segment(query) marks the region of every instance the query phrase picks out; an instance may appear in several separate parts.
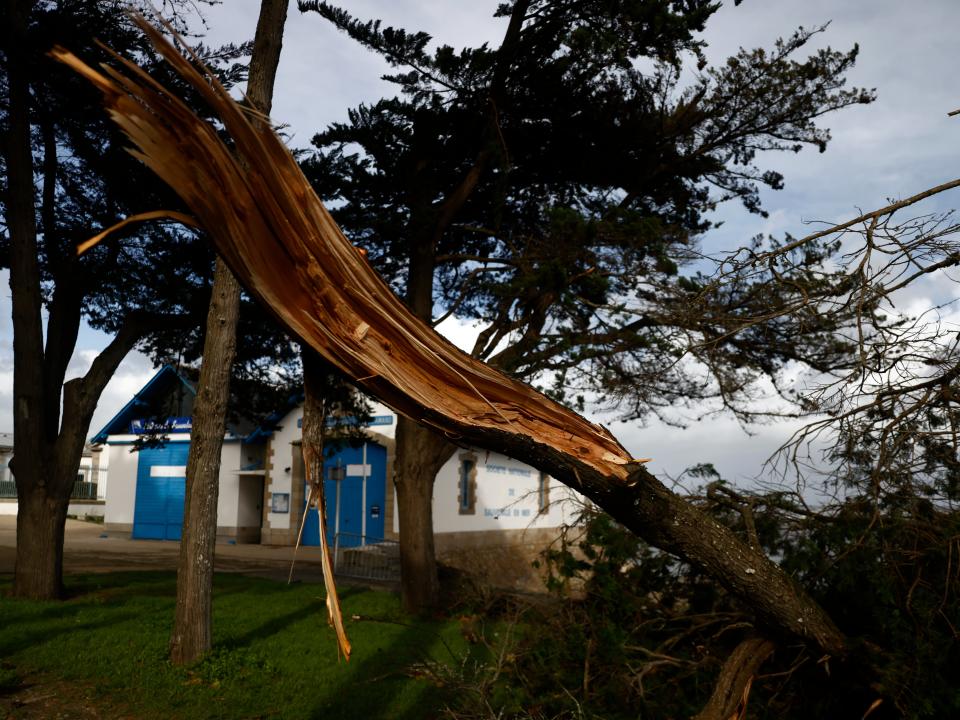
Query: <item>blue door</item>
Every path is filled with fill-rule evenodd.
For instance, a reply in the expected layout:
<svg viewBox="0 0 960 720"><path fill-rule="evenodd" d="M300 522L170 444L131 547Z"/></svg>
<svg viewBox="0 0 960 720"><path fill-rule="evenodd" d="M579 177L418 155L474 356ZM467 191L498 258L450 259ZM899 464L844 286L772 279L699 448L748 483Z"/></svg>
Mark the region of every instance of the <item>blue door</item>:
<svg viewBox="0 0 960 720"><path fill-rule="evenodd" d="M344 448L324 461L325 493L328 543L334 545L335 535L339 533L339 546L349 547L377 541L384 537L384 526L386 482L386 448L376 443L369 442L358 448ZM319 545L319 521L314 508L308 513L303 534L303 545Z"/></svg>
<svg viewBox="0 0 960 720"><path fill-rule="evenodd" d="M185 493L185 472L190 443L169 443L163 447L139 450L133 530L132 537L139 539L180 540L181 535Z"/></svg>

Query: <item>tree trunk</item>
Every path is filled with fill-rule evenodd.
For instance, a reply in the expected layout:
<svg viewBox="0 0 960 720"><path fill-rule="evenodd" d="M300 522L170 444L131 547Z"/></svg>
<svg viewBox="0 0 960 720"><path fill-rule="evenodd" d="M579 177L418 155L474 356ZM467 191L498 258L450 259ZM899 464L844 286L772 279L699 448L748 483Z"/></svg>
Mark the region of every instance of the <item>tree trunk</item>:
<svg viewBox="0 0 960 720"><path fill-rule="evenodd" d="M439 586L433 530L433 491L436 475L453 448L446 441L431 430L401 416L398 420L394 472L399 530L402 606L409 613L427 613L435 609L439 602ZM409 266L405 301L412 314L428 324L431 320L433 308L433 284L435 268L435 239L429 231L411 234L409 250Z"/></svg>
<svg viewBox="0 0 960 720"><path fill-rule="evenodd" d="M34 202L35 192L30 126L30 96L26 71L26 26L30 3L8 0L5 7L8 56L9 106L7 132L2 144L7 166L6 221L10 239L10 282L12 305L14 372L13 392L15 458L11 466L18 491L17 556L15 564L14 595L41 600L58 599L62 589L62 547L67 497L56 502L57 495L49 485L44 459L48 457L54 437L48 437L44 415L43 338L42 332L40 278Z"/></svg>
<svg viewBox="0 0 960 720"><path fill-rule="evenodd" d="M171 318L148 318L141 312L126 315L116 336L94 360L85 376L64 383L65 371L75 350L84 296L75 261L66 258L56 230L57 143L55 129L48 116L42 124L44 151L42 190L43 247L38 243L33 151L31 143L31 98L27 75L26 26L32 2L7 0L4 29L7 36L9 97L7 129L0 147L5 154L7 170L6 219L10 242L10 284L13 310L14 402L15 459L11 464L18 492L17 551L14 594L33 599L54 600L62 593L62 556L66 512L92 416L103 390L122 360L146 332ZM46 256L46 270L53 274L55 287L47 309L46 346L41 315L41 256Z"/></svg>
<svg viewBox="0 0 960 720"><path fill-rule="evenodd" d="M47 485L39 484L18 483L17 550L14 579L15 596L33 599L58 599L62 594L62 577L64 532L69 499L61 493L49 493Z"/></svg>
<svg viewBox="0 0 960 720"><path fill-rule="evenodd" d="M402 416L398 419L394 481L397 495L400 543L402 605L410 613L422 613L435 609L439 600L439 587L434 540L432 513L433 507L432 496L436 475L455 448L435 432Z"/></svg>
<svg viewBox="0 0 960 720"><path fill-rule="evenodd" d="M236 329L239 312L240 287L232 273L218 256L207 321L202 365L193 415L191 441L186 474L186 490L177 581L177 600L170 649L171 663L182 664L194 661L212 648L212 593L220 467L231 370L236 346Z"/></svg>
<svg viewBox="0 0 960 720"><path fill-rule="evenodd" d="M236 347L236 331L240 301L240 285L226 264L218 256L209 311L197 397L194 406L178 573L176 610L170 644L170 660L176 664L193 663L212 648L212 597L221 450L225 429L230 376ZM269 114L272 104L272 92L282 44L282 37L289 0L263 0L257 26L247 88L247 103L264 114Z"/></svg>
<svg viewBox="0 0 960 720"><path fill-rule="evenodd" d="M671 493L602 426L596 425L530 387L464 354L415 317L361 257L333 221L280 140L269 129L253 127L224 89L198 74L157 31L143 24L161 53L215 109L235 143L231 148L188 110L127 74L124 90L64 52L56 53L103 90L111 113L153 167L183 197L241 281L295 335L366 390L406 416L443 433L448 439L493 450L526 461L583 493L651 543L697 564L751 608L768 628L810 641L835 656L845 653L845 639L826 614L779 566L694 506ZM185 157L190 159L190 174L182 171Z"/></svg>

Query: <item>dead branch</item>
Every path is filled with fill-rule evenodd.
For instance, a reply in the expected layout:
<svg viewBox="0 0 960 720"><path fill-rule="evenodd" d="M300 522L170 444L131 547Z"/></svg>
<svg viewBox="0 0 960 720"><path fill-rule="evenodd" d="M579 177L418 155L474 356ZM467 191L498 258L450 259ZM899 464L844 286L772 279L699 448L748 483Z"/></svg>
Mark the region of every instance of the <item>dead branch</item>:
<svg viewBox="0 0 960 720"><path fill-rule="evenodd" d="M711 696L704 708L695 716L694 720L730 720L744 717L751 684L760 667L776 648L771 641L761 637L751 637L742 641L732 652L724 663Z"/></svg>

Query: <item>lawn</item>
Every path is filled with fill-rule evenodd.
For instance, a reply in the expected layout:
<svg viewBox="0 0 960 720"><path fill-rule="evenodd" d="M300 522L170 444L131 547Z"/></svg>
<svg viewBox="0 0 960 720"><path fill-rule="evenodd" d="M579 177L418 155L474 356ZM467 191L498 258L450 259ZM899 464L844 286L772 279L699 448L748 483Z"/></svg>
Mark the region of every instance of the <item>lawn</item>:
<svg viewBox="0 0 960 720"><path fill-rule="evenodd" d="M69 600L59 603L23 601L0 596L0 693L17 685L19 678L40 676L75 684L102 706L119 708L112 714L144 718L284 718L417 719L437 716L443 703L442 688L410 671L411 666L427 660L456 664L469 650L456 620L418 621L402 614L395 594L358 588L343 588L341 596L353 654L350 663L338 662L333 632L327 625L323 588L315 585L292 585L236 575L217 575L215 583L213 654L189 669L170 666L166 654L175 601L175 577L170 573L117 573L68 577ZM0 593L7 594L11 584L0 582Z"/></svg>

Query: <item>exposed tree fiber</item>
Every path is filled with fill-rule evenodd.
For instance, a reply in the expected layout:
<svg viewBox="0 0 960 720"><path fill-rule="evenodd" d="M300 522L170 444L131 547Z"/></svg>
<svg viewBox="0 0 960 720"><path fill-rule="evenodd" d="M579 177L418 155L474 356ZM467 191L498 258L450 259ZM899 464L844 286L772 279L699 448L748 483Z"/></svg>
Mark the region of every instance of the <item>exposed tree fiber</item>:
<svg viewBox="0 0 960 720"><path fill-rule="evenodd" d="M134 153L178 193L213 239L216 248L251 294L267 305L290 331L369 392L402 413L445 434L451 441L480 446L521 458L588 496L626 525L656 545L701 566L748 605L771 627L810 640L831 654L843 653L845 640L828 616L767 557L672 493L638 463L609 432L527 386L464 354L410 313L340 231L275 133L255 123L212 77L202 75L153 28L140 21L158 49L211 106L235 144L229 149L209 126L133 63L117 58L125 72L106 66L102 75L61 48L53 53L100 88L112 118L134 142Z"/></svg>
<svg viewBox="0 0 960 720"><path fill-rule="evenodd" d="M325 484L323 475L324 435L326 412L323 393L325 389L323 378L326 371L316 354L305 347L301 354L303 365L304 389L304 400L302 424L302 450L306 481L310 489L297 542L299 546L307 514L315 508L318 516L318 526L321 549L321 567L326 591L326 603L329 623L334 629L337 638L338 658L342 655L349 662L351 651L351 645L345 631L340 603L336 587L331 553L327 538Z"/></svg>

